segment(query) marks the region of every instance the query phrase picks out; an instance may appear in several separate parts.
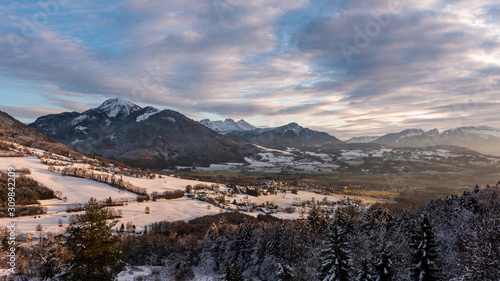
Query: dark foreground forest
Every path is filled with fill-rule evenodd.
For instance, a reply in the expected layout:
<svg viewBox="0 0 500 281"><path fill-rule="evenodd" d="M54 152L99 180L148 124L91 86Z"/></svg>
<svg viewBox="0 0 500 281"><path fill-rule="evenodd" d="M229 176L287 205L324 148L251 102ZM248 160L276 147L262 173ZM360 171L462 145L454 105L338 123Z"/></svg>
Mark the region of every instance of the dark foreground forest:
<svg viewBox="0 0 500 281"><path fill-rule="evenodd" d="M147 277L137 277L136 280L196 280L201 277L212 277L216 280L354 280L358 281L379 280L500 280L500 201L498 197L499 187L489 187L430 201L424 208L392 215L386 208L356 209L339 209L335 214L326 214L318 207L313 207L303 219L292 221L280 221L263 217L246 219L242 214L232 213L190 222L159 222L149 226L147 232L140 236L130 233L116 233L114 224L105 221L107 210L99 206L87 205L86 212L75 225L69 227L66 234L18 248L18 275L12 277L17 280L113 280L121 270L133 270L138 266L151 266L153 272Z"/></svg>

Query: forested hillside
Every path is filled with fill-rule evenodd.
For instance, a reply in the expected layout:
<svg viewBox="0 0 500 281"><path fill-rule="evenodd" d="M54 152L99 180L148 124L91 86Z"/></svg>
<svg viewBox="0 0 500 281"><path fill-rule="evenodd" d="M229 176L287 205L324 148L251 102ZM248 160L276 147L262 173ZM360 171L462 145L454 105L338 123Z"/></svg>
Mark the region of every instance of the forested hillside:
<svg viewBox="0 0 500 281"><path fill-rule="evenodd" d="M129 233L117 232L121 239L117 246L123 253L122 260L129 266L144 266L152 268L152 275L141 280L193 280L201 276L217 277L225 280L500 280L500 201L498 197L499 187L495 186L452 195L445 198L430 201L424 208L392 215L386 208L374 208L363 211L357 208L340 209L333 214L324 213L320 207L314 207L301 219L293 221L256 221L227 219L220 215L220 220L210 226L181 222L157 224L148 227L148 232L140 236ZM63 235L55 239L20 249L20 274L32 276L36 280L36 276L55 276L68 270L68 264L58 258L66 255ZM47 271L49 264L40 261L49 259L61 265Z"/></svg>

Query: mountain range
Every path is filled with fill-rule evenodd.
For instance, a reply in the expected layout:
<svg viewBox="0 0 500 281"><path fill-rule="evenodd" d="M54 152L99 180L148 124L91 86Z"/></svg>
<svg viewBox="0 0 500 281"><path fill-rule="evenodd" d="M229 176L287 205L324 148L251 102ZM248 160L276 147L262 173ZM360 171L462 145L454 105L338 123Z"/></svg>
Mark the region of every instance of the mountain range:
<svg viewBox="0 0 500 281"><path fill-rule="evenodd" d="M448 145L467 148L485 154L496 155L500 155L500 129L484 126L471 126L467 127L460 127L440 132L436 129L425 131L421 129L410 129L404 130L398 133L392 133L379 137L363 137L353 138L347 141L347 143L373 143L387 145L395 147L414 147L419 148L443 145Z"/></svg>
<svg viewBox="0 0 500 281"><path fill-rule="evenodd" d="M118 99L109 99L96 108L90 109L82 113L70 112L43 116L28 125L52 137L73 148L83 152L91 153L114 160L120 160L132 165L145 166L152 168L164 168L171 165L207 165L220 162L244 162L244 155L254 152L254 147L234 140L223 135L219 134L175 111L169 110L162 110L149 106L143 108L129 101Z"/></svg>
<svg viewBox="0 0 500 281"><path fill-rule="evenodd" d="M288 147L304 147L332 145L339 147L347 143L349 148L354 148L358 147L363 148L365 144L377 144L395 147L407 147L420 148L437 146L442 145L462 147L477 151L481 153L495 155L500 155L500 129L484 126L479 126L461 127L440 132L437 128L427 131L420 129L407 129L397 133L391 133L381 136L369 136L355 137L343 142L337 138L324 132L314 131L300 126L296 123L291 123L280 127L270 128L257 128L243 120L236 122L230 118L223 121L212 121L205 119L199 122L211 129L233 138L271 148L284 149Z"/></svg>
<svg viewBox="0 0 500 281"><path fill-rule="evenodd" d="M302 147L315 146L329 144L339 144L343 143L339 139L324 132L315 131L301 126L296 123L290 123L283 126L272 128L258 128L243 120L236 122L230 118L223 121L212 121L205 119L199 122L211 129L238 140L247 142L271 148L284 149L288 147Z"/></svg>
<svg viewBox="0 0 500 281"><path fill-rule="evenodd" d="M259 146L278 149L297 148L302 150L335 149L371 149L375 146L422 148L426 147L447 146L463 147L485 154L500 155L500 130L492 127L461 127L440 132L436 129L426 131L419 129L410 129L377 137L357 137L344 142L327 133L312 130L293 123L273 128L258 128L243 120L235 121L231 119L220 121L212 121L205 119L197 122L176 111L168 110L161 110L151 106L141 107L129 101L120 99L108 99L99 106L83 112L66 112L41 116L28 126L16 120L7 114L0 111L0 138L10 140L49 150L51 148L76 153L76 151L93 154L107 158L126 162L127 164L152 168L164 168L175 165L186 166L206 166L210 164L232 162L245 163L245 157L252 157L260 150Z"/></svg>
<svg viewBox="0 0 500 281"><path fill-rule="evenodd" d="M203 125L217 132L225 135L232 132L237 131L250 131L258 128L250 124L243 120L240 120L236 122L232 119L228 118L223 121L211 121L208 119L204 119L200 121L199 122Z"/></svg>

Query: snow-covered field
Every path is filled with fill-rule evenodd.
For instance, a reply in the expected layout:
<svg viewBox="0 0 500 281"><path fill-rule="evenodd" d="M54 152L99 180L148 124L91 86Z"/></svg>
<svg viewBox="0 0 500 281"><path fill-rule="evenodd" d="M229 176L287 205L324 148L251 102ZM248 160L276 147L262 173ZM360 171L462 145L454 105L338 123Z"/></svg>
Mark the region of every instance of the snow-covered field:
<svg viewBox="0 0 500 281"><path fill-rule="evenodd" d="M67 198L67 202L57 199L41 200L41 204L47 208L48 213L43 215L18 217L17 230L22 233L34 232L37 225L41 224L45 231L60 232L67 226L69 217L74 213L66 213L67 205L75 203L86 203L92 196L98 200L104 200L110 197L115 201L125 201L136 200L137 195L127 191L123 191L106 184L86 179L73 177L47 171L48 166L42 163L35 157L8 157L0 159L0 170L6 171L8 167L23 168L28 168L32 171L30 176L53 190L62 192ZM122 223L133 222L138 230L143 229L145 225L158 221L165 220L173 221L178 220L190 220L201 216L219 213L223 210L202 201L182 198L173 200L159 200L155 202L133 203L123 206L112 207L123 212L123 216L119 221L118 227ZM211 184L212 183L181 179L174 177L166 177L151 179L123 176L123 179L141 187L145 187L149 193L156 191L161 192L168 190L184 189L186 185L193 185L201 183ZM0 218L0 226L7 225L7 218ZM150 214L144 213L147 205L150 209ZM63 227L58 227L59 219L63 223Z"/></svg>
<svg viewBox="0 0 500 281"><path fill-rule="evenodd" d="M290 192L285 193L279 193L276 195L272 195L253 197L255 196L249 196L242 194L235 195L235 197L229 198L231 201L235 199L243 201L244 197L248 197L249 202L252 203L262 204L267 202L275 204L282 207L288 206L292 206L292 203L295 202L299 203L305 201L312 201L313 199L317 201L321 201L326 197L328 201L334 202L347 198L344 196L334 196L318 194L312 192L304 191L298 191L298 194L294 194Z"/></svg>
<svg viewBox="0 0 500 281"><path fill-rule="evenodd" d="M98 200L103 200L110 197L115 201L135 200L137 196L136 194L126 191L122 191L116 188L110 186L104 183L101 183L87 179L79 178L68 176L63 176L60 174L47 171L48 166L40 162L40 160L35 157L11 157L7 158L0 158L0 170L6 171L9 167L13 167L17 169L22 168L29 168L31 171L31 177L44 184L52 190L62 192L62 197L67 197L67 203L78 203L87 202L92 196Z"/></svg>
<svg viewBox="0 0 500 281"><path fill-rule="evenodd" d="M183 198L168 200L159 200L155 202L132 203L125 206L112 207L123 212L123 217L119 219L118 227L122 223L125 225L128 221L137 226L135 227L139 230L143 229L146 225L163 220L172 221L182 220L187 221L191 220L195 218L207 215L217 214L226 211L208 203L197 200ZM150 214L145 214L145 208L150 207Z"/></svg>

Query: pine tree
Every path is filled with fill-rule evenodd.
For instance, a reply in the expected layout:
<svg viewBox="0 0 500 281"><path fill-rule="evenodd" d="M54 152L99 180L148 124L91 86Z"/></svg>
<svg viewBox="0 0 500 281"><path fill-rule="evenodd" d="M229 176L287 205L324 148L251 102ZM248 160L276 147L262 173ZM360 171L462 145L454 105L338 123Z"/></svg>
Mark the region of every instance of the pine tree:
<svg viewBox="0 0 500 281"><path fill-rule="evenodd" d="M114 280L117 274L125 268L121 261L122 254L115 246L119 241L119 237L113 234L113 228L118 221L107 222L111 215L109 210L105 209L97 203L96 199L91 198L84 208L85 213L78 216L78 220L76 224L67 228L67 246L70 253L73 257L68 261L69 271L65 277L69 280L103 281L108 280Z"/></svg>
<svg viewBox="0 0 500 281"><path fill-rule="evenodd" d="M281 254L280 250L283 238L284 232L284 228L282 225L276 232L272 240L266 244L266 254L268 255L272 255L277 258L281 258Z"/></svg>
<svg viewBox="0 0 500 281"><path fill-rule="evenodd" d="M387 248L387 246L384 241L377 255L374 266L376 273L375 280L378 281L389 281L393 280L393 276L392 261L391 256Z"/></svg>
<svg viewBox="0 0 500 281"><path fill-rule="evenodd" d="M434 238L433 227L428 216L427 212L424 212L421 217L417 230L412 233L411 236L410 246L412 247L413 262L414 266L412 272L412 278L416 281L433 281L440 280L437 263L438 259L438 246Z"/></svg>
<svg viewBox="0 0 500 281"><path fill-rule="evenodd" d="M214 223L212 223L206 235L210 240L215 241L217 238L218 232L218 228L216 224Z"/></svg>
<svg viewBox="0 0 500 281"><path fill-rule="evenodd" d="M392 216L387 208L384 208L380 216L381 223L387 227L388 229L392 224L392 220L393 220Z"/></svg>
<svg viewBox="0 0 500 281"><path fill-rule="evenodd" d="M277 277L279 278L278 281L294 281L293 268L286 264L279 263L277 264L278 268L276 274Z"/></svg>
<svg viewBox="0 0 500 281"><path fill-rule="evenodd" d="M364 259L361 263L361 267L358 271L355 278L353 279L356 281L375 281L375 276L374 278L372 267L371 269L371 264L368 260Z"/></svg>
<svg viewBox="0 0 500 281"><path fill-rule="evenodd" d="M243 281L244 279L241 272L233 263L228 260L226 260L226 261L223 274L223 281Z"/></svg>
<svg viewBox="0 0 500 281"><path fill-rule="evenodd" d="M317 230L320 226L322 219L321 211L319 207L318 206L314 204L311 208L308 214L307 219L310 230Z"/></svg>
<svg viewBox="0 0 500 281"><path fill-rule="evenodd" d="M54 242L50 242L43 245L44 251L40 254L41 258L41 272L40 274L43 280L49 279L67 270L66 264L71 257L70 256L67 249L61 240L62 235L54 238Z"/></svg>
<svg viewBox="0 0 500 281"><path fill-rule="evenodd" d="M243 223L239 226L239 230L231 249L234 254L234 260L241 265L245 263L249 257L249 253L251 249L250 245L251 234L251 230L249 224L245 218Z"/></svg>
<svg viewBox="0 0 500 281"><path fill-rule="evenodd" d="M322 252L324 259L321 268L321 272L320 276L322 281L348 281L350 274L350 261L347 236L345 228L345 214L338 211L334 220L330 225L328 231L328 235L326 245L327 246Z"/></svg>

